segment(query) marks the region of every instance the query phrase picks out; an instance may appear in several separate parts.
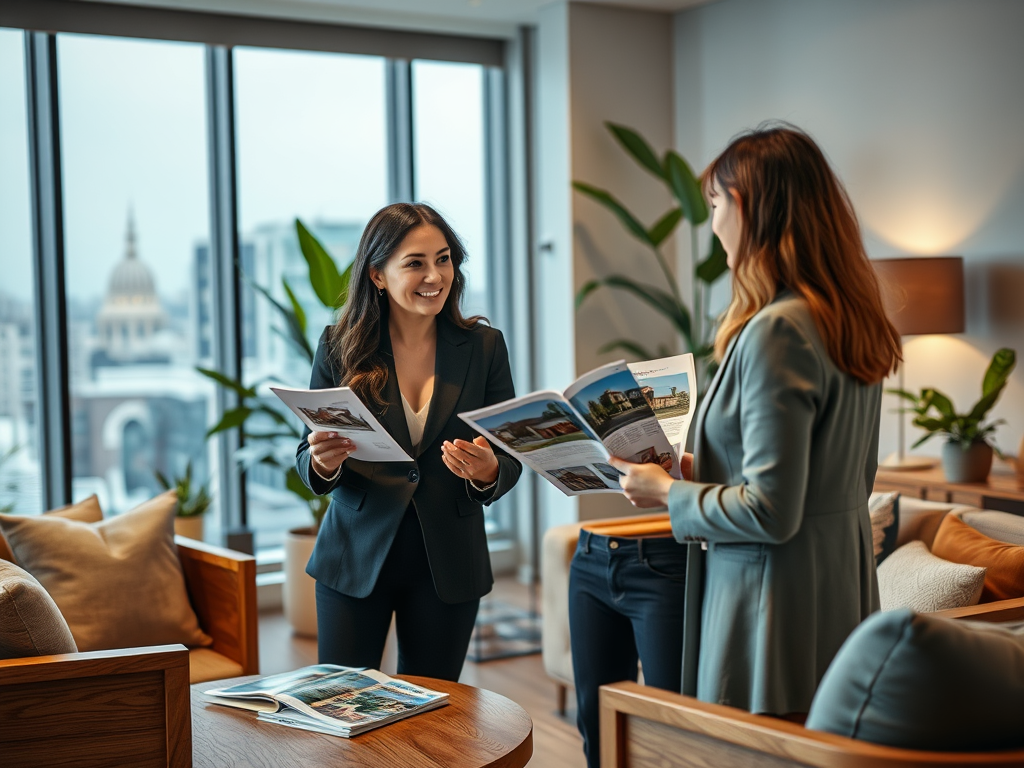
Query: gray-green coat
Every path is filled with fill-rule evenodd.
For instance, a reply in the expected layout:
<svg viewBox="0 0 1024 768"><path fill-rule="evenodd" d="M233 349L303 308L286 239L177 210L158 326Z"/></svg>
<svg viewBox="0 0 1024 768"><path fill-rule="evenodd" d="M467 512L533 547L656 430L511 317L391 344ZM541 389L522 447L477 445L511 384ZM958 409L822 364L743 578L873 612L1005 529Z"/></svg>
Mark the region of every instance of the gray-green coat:
<svg viewBox="0 0 1024 768"><path fill-rule="evenodd" d="M881 384L865 385L838 370L830 358L804 301L785 291L752 318L733 341L701 407L695 424L694 482L676 482L671 489L668 506L676 539L709 541L701 623L696 695L702 700L767 713L807 712L819 680L846 637L879 603L868 507L877 461Z"/></svg>

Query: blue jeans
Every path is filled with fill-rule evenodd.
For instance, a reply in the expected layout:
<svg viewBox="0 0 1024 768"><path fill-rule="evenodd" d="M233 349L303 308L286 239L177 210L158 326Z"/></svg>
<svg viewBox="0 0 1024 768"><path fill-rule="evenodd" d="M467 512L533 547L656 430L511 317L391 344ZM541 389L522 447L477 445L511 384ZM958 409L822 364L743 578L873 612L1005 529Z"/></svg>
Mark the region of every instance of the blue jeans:
<svg viewBox="0 0 1024 768"><path fill-rule="evenodd" d="M582 531L570 569L569 594L569 625L578 714L577 722L584 741L584 748L589 768L598 768L600 764L599 713L599 686L625 680L637 681L638 661L642 662L645 684L679 693L681 687L684 599L687 547L671 538L633 538L611 537Z"/></svg>

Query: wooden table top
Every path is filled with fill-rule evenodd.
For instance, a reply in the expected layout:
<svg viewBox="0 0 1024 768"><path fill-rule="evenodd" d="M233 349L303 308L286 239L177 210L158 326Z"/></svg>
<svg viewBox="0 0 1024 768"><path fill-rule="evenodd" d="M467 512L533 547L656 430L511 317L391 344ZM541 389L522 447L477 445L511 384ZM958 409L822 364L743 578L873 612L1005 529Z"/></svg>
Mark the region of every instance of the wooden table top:
<svg viewBox="0 0 1024 768"><path fill-rule="evenodd" d="M497 693L460 684L427 678L398 675L400 679L449 694L449 704L364 733L348 739L256 720L256 713L209 703L200 692L257 678L253 676L194 685L191 692L194 768L286 768L290 766L351 766L361 768L405 767L428 768L523 768L533 755L532 720L523 708Z"/></svg>

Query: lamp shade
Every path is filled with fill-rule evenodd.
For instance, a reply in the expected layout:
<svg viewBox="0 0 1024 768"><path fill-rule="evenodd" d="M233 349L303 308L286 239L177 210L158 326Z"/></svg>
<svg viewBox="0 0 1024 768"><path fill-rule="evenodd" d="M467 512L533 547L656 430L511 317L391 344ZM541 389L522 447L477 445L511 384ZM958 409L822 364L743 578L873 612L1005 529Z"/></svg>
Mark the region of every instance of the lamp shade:
<svg viewBox="0 0 1024 768"><path fill-rule="evenodd" d="M888 315L901 335L963 333L965 328L963 257L909 257L876 260L872 262L880 279L883 298Z"/></svg>

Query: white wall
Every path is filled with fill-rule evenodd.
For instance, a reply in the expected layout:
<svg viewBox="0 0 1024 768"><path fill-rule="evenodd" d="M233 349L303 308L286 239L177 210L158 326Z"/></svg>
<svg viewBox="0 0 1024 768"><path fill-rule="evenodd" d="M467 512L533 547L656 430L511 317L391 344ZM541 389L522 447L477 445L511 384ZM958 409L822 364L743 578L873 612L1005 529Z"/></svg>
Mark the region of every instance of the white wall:
<svg viewBox="0 0 1024 768"><path fill-rule="evenodd" d="M957 337L918 337L905 339L907 387L934 386L949 393L960 410L968 410L980 396L980 382L989 357L1000 346L1009 346L1024 354L1024 44L1024 4L1015 0L725 0L675 16L676 143L701 168L738 132L767 119L785 119L809 131L821 144L845 182L860 217L870 257L923 254L964 255L967 281L967 331ZM991 416L1008 421L996 435L1000 448L1015 453L1024 431L1024 360ZM887 411L895 405L885 398L880 455L896 450L896 417ZM940 443L936 439L918 451L938 456ZM908 430L908 447L919 433Z"/></svg>

